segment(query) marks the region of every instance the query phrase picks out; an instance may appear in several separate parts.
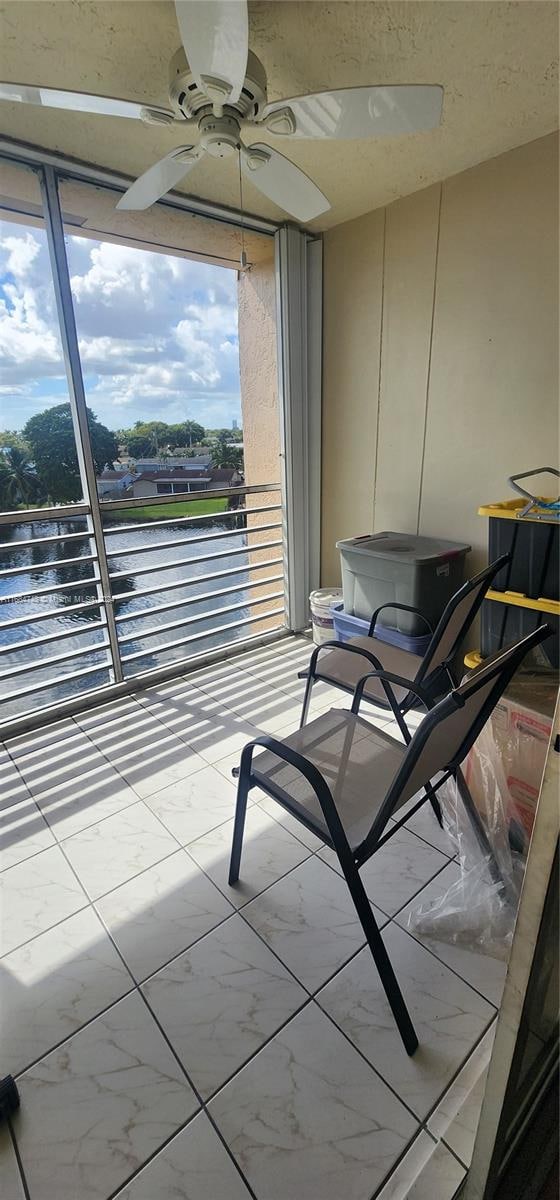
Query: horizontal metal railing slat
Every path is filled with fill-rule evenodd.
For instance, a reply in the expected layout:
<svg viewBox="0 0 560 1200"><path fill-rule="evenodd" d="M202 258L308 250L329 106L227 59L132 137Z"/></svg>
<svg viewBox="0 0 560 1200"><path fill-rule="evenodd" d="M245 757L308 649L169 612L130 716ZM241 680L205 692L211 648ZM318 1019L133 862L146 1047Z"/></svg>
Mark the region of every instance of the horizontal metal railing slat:
<svg viewBox="0 0 560 1200"><path fill-rule="evenodd" d="M145 497L119 499L111 501L101 500L100 505L101 512L138 507L175 503L182 503L201 500L220 499L227 499L249 495L264 493L281 492L281 487L279 483L244 485L234 487L210 489L188 492L172 496L168 494Z"/></svg>
<svg viewBox="0 0 560 1200"><path fill-rule="evenodd" d="M190 644L203 638L208 637L260 621L265 621L277 615L282 615L285 611L284 605L283 607L232 623L220 626L216 629L204 631L157 647L157 653L162 653L170 649ZM145 657L156 652L152 649L133 653L122 657L123 665L139 658Z"/></svg>
<svg viewBox="0 0 560 1200"><path fill-rule="evenodd" d="M239 548L229 549L208 555L204 555L174 561L166 563L164 567L160 564L137 568L132 573L136 576L154 573L179 567L191 566L199 563L248 553L248 548L244 546ZM277 540L263 543L252 549L264 550L282 545L282 540ZM116 580L130 577L131 572L109 572L111 580Z"/></svg>
<svg viewBox="0 0 560 1200"><path fill-rule="evenodd" d="M81 590L100 584L100 578L93 575L91 579L75 580L66 583L49 585L30 591L17 594L11 594L3 598L4 603L11 602L18 602L42 596L62 592L74 588ZM102 602L98 600L98 604Z"/></svg>
<svg viewBox="0 0 560 1200"><path fill-rule="evenodd" d="M50 620L61 616L71 615L88 610L92 608L101 608L103 602L98 599L94 600L86 601L73 605L66 605L59 608L50 609L46 612L33 613L23 616L14 618L10 618L2 623L2 628L12 628L30 623L35 623L45 620ZM10 601L14 597L9 597Z"/></svg>
<svg viewBox="0 0 560 1200"><path fill-rule="evenodd" d="M130 600L132 594L136 598L153 595L160 593L228 577L257 570L265 569L270 566L281 564L284 560L280 557L268 559L263 562L245 564L229 569L187 579L173 581L134 591L134 593L113 593L113 602ZM117 620L121 619L117 616Z"/></svg>
<svg viewBox="0 0 560 1200"><path fill-rule="evenodd" d="M53 544L59 542L63 542L92 539L94 535L89 531L51 535L23 540L0 543L0 552L29 548L41 545Z"/></svg>
<svg viewBox="0 0 560 1200"><path fill-rule="evenodd" d="M7 630L64 617L92 613L95 620L20 640L0 646L0 655L19 655L23 660L2 670L4 680L35 673L48 675L1 697L2 710L10 702L100 674L104 682L98 686L86 685L86 695L102 694L114 678L104 613L106 606L133 600L150 600L158 595L224 581L226 586L145 605L137 611L116 613L121 631L131 622L143 622L149 627L118 637L122 648L204 622L212 627L120 656L123 666L132 670L132 677L146 675L145 667L133 668L137 660L179 649L184 653L168 665L175 668L184 660L186 667L193 658L188 647L248 627L246 638L252 625L284 617L284 590L283 553L260 561L247 561L213 572L211 564L241 556L251 556L284 547L282 538L258 542L250 534L266 535L282 529L282 502L258 504L258 496L282 492L278 482L229 488L215 488L172 495L100 501L101 514L113 515L113 523L104 529L106 556L114 561L139 555L158 556L158 552L184 548L190 557L110 572L111 583L173 570L210 564L209 573L141 587L136 590L102 597L94 537L90 526L91 509L85 502L0 514L0 529L16 525L41 526L38 536L0 543L0 554L61 546L88 542L86 554L1 568L0 579L85 566L93 571L91 578L76 578L67 582L53 583L3 597L4 604L34 603L51 596L53 602L47 609L9 618L0 627ZM165 516L166 506L206 500L243 500L255 496L255 507L234 507L218 513L199 513L182 516ZM168 541L109 549L111 538L172 526ZM148 624L163 613L202 603L210 605L241 593L242 599L157 624ZM119 523L118 511L146 506L161 508L162 520ZM43 658L30 658L36 650L79 637L81 645ZM88 656L103 657L103 661L53 676L49 670ZM87 522L86 528L54 533L44 532L46 524L74 519ZM211 543L245 534L244 544L213 551ZM245 611L247 615L216 626L215 620ZM189 552L208 541L211 552L192 556ZM82 642L85 633L103 637L98 643ZM195 652L197 660L221 647ZM187 534L192 531L196 536L173 536L177 526ZM252 523L252 518L268 513L263 524ZM63 604L69 591L85 598L67 597L74 602ZM262 578L262 573L274 567L281 570ZM281 619L268 633L282 627ZM238 641L222 643L224 650ZM268 607L281 599L281 607ZM225 528L211 528L219 521Z"/></svg>
<svg viewBox="0 0 560 1200"><path fill-rule="evenodd" d="M187 627L203 620L209 620L227 613L233 612L265 603L283 597L283 591L277 591L260 598L251 599L248 604L246 600L235 604L219 608L187 618L183 618L147 629L147 630L129 634L119 638L119 644L122 645L152 637L164 632L179 628ZM212 636L213 630L209 629L207 635Z"/></svg>
<svg viewBox="0 0 560 1200"><path fill-rule="evenodd" d="M283 581L283 574L278 574L261 580L251 580L226 588L200 594L190 597L183 598L152 606L126 614L116 615L115 619L118 624L147 618L153 614L217 598L243 590L249 590L271 583Z"/></svg>
<svg viewBox="0 0 560 1200"><path fill-rule="evenodd" d="M172 517L161 520L157 519L146 522L139 522L126 525L122 524L103 528L105 537L123 533L128 533L157 528L162 528L168 525L198 524L210 521L218 521L241 515L254 514L261 514L265 512L282 510L282 503L278 504L252 507L248 509L244 508L227 510L222 512L195 515L183 517Z"/></svg>
<svg viewBox="0 0 560 1200"><path fill-rule="evenodd" d="M256 532L264 532L283 527L281 521L269 524L247 528L243 527L208 534L199 537L174 539L154 545L146 544L136 547L107 551L107 558L128 556L145 553L154 553L179 546L188 547L202 543ZM246 546L247 551L255 548L251 546Z"/></svg>
<svg viewBox="0 0 560 1200"><path fill-rule="evenodd" d="M109 641L107 639L92 646L83 647L49 658L41 659L33 661L17 666L4 669L2 673L3 679L7 679L27 673L34 670L41 670L47 667L54 666L78 657L82 657L87 654L100 652L109 647ZM57 681L57 683L63 682L63 677Z"/></svg>
<svg viewBox="0 0 560 1200"><path fill-rule="evenodd" d="M97 554L89 554L72 558L47 561L43 563L33 564L28 564L20 566L0 569L0 578L7 578L17 575L34 573L47 570L51 570L91 562L97 562Z"/></svg>
<svg viewBox="0 0 560 1200"><path fill-rule="evenodd" d="M106 624L102 621L98 621L93 623L44 635L37 638L32 638L15 643L0 646L0 655L18 652L22 652L53 641L61 640L82 635L88 633L106 629Z"/></svg>
<svg viewBox="0 0 560 1200"><path fill-rule="evenodd" d="M62 677L57 679L50 679L33 684L13 692L2 695L0 703L16 700L35 693L36 692L71 682L76 679L84 677L102 671L111 671L111 663L102 663L94 666L89 666L74 672L69 672Z"/></svg>

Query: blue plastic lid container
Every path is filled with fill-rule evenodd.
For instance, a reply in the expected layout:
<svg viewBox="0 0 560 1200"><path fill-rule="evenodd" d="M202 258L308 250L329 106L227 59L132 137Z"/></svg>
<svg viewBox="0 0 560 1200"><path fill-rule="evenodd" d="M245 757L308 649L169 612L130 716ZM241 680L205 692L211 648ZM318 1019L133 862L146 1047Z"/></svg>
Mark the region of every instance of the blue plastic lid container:
<svg viewBox="0 0 560 1200"><path fill-rule="evenodd" d="M397 630L383 625L377 621L374 636L380 640L421 657L425 654L431 639L431 634L416 636L401 633ZM354 637L368 635L370 621L349 614L344 611L342 603L331 607L335 637L338 640L347 641Z"/></svg>

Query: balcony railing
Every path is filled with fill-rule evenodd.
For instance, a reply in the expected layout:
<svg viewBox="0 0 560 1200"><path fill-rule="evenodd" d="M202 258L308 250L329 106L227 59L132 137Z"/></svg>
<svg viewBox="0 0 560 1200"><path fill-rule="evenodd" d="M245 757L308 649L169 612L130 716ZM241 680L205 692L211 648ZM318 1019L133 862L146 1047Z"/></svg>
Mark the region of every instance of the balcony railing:
<svg viewBox="0 0 560 1200"><path fill-rule="evenodd" d="M223 653L234 644L285 628L285 580L282 509L279 484L265 484L184 494L184 501L223 499L240 503L221 512L167 517L166 506L177 504L177 497L165 496L100 502L104 540L100 555L89 506L78 504L0 514L0 668L3 684L0 700L0 721L10 729L41 712L44 716L78 707L93 693L123 690L129 682L156 672L159 678L193 662ZM162 508L161 520L116 521L117 512L146 506Z"/></svg>

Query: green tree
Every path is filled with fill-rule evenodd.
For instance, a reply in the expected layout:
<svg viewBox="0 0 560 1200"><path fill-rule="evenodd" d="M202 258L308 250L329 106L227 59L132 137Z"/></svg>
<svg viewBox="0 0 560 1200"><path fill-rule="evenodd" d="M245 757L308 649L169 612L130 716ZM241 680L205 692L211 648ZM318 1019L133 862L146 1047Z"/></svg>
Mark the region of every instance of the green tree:
<svg viewBox="0 0 560 1200"><path fill-rule="evenodd" d="M82 492L70 405L66 403L49 408L31 418L24 427L23 436L31 447L37 474L42 490L54 502L70 502L81 499ZM93 458L97 474L101 473L107 463L112 463L119 451L115 435L98 420L88 407L87 414Z"/></svg>
<svg viewBox="0 0 560 1200"><path fill-rule="evenodd" d="M31 459L31 450L20 432L12 430L0 430L0 449L19 449Z"/></svg>
<svg viewBox="0 0 560 1200"><path fill-rule="evenodd" d="M20 504L28 505L40 499L40 485L37 475L30 462L28 453L18 447L12 447L6 450L0 451L0 506L5 512L17 508Z"/></svg>
<svg viewBox="0 0 560 1200"><path fill-rule="evenodd" d="M240 447L229 445L229 431L221 431L218 436L216 443L212 448L212 460L214 467L221 468L232 468L242 472L244 468L243 451Z"/></svg>
<svg viewBox="0 0 560 1200"><path fill-rule="evenodd" d="M169 435L169 442L173 446L189 447L193 445L199 445L204 437L205 433L204 427L192 420L185 421L168 427Z"/></svg>

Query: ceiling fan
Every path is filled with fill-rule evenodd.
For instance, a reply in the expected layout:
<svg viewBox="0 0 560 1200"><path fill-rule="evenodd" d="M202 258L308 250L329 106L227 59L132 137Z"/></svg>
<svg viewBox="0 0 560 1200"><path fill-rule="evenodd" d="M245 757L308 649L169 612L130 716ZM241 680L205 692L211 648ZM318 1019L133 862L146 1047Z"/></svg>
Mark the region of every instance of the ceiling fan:
<svg viewBox="0 0 560 1200"><path fill-rule="evenodd" d="M183 142L154 164L131 185L117 204L117 209L145 210L178 184L196 165L205 153L220 159L239 153L241 170L260 192L303 224L331 208L328 200L312 180L283 154L264 143L244 140L260 130L289 144L291 139L359 139L415 133L438 127L441 117L443 88L430 85L365 86L333 90L267 103L267 76L259 59L248 49L248 21L247 0L176 0L175 7L182 45L170 62L169 108L96 95L18 84L0 83L0 99L102 115L136 118L155 125L179 124L186 135Z"/></svg>

